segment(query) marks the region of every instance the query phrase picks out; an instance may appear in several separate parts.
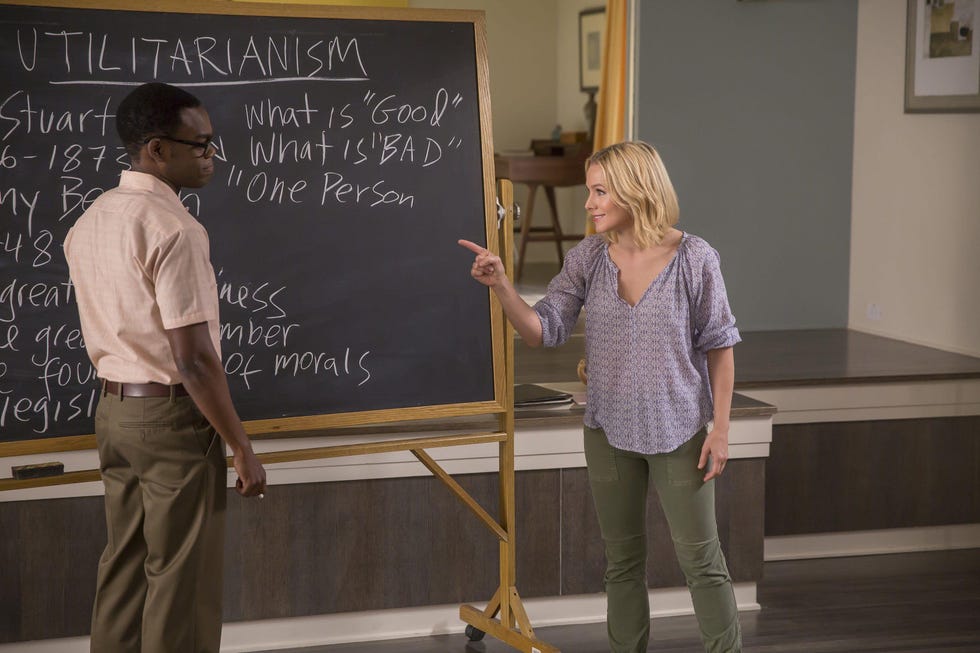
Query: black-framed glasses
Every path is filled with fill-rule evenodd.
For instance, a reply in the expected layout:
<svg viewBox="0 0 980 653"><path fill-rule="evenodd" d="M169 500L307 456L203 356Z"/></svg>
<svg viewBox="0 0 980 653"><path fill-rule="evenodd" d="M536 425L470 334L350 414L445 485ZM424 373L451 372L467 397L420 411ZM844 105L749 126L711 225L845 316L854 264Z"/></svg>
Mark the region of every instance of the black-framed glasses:
<svg viewBox="0 0 980 653"><path fill-rule="evenodd" d="M169 141L190 146L194 150L195 154L198 158L204 157L217 152L217 146L214 142L214 137L211 137L202 142L186 140L163 135L159 135L145 139L144 144L148 143L154 138L158 138Z"/></svg>

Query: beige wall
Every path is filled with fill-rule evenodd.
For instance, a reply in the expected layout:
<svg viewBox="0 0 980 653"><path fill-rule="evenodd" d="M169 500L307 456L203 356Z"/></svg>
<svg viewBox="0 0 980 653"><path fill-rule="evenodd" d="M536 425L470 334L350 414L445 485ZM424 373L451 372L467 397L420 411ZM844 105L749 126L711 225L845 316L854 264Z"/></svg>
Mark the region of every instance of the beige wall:
<svg viewBox="0 0 980 653"><path fill-rule="evenodd" d="M605 6L605 0L563 0L559 3L557 52L558 62L557 73L558 91L557 121L567 131L587 131L584 107L589 95L580 92L579 71L579 12L584 9ZM559 189L556 194L562 226L565 231L572 233L584 233L586 221L584 205L587 194L583 186L565 189ZM553 248L550 243L539 244L539 249L547 247L545 253L551 256L544 260L554 260ZM573 243L567 243L566 249Z"/></svg>
<svg viewBox="0 0 980 653"><path fill-rule="evenodd" d="M410 0L410 6L416 8L482 9L486 15L494 146L496 150L526 148L532 138L540 138L550 133L555 124L556 114L557 0L422 0Z"/></svg>
<svg viewBox="0 0 980 653"><path fill-rule="evenodd" d="M416 8L476 9L486 11L494 143L495 150L526 149L533 138L547 138L558 123L567 131L586 130L583 107L588 97L579 91L578 72L578 12L582 9L605 5L604 0L410 0L409 5ZM558 208L564 230L581 234L584 228L584 189L576 188L557 190ZM529 246L527 261L557 261L553 243L534 243ZM547 205L543 191L538 190L535 224L546 225ZM526 207L526 189L518 184L515 193L518 203Z"/></svg>
<svg viewBox="0 0 980 653"><path fill-rule="evenodd" d="M849 313L850 328L963 353L980 356L980 114L903 114L906 11L904 2L893 0L860 0L858 20Z"/></svg>

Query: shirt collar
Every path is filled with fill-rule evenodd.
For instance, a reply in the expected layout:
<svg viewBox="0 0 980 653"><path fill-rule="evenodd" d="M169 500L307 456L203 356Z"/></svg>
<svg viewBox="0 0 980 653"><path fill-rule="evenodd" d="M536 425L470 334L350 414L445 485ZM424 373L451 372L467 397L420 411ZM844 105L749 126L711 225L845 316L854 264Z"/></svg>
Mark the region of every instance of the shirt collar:
<svg viewBox="0 0 980 653"><path fill-rule="evenodd" d="M150 174L131 170L126 170L121 172L119 187L132 190L145 191L171 198L175 202L184 209L179 197L172 187L158 178Z"/></svg>

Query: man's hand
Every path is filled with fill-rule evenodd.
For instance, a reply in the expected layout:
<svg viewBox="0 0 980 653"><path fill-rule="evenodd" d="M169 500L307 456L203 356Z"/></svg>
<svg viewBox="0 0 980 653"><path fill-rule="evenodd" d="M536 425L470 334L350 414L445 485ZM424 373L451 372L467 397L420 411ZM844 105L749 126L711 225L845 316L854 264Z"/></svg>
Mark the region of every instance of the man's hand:
<svg viewBox="0 0 980 653"><path fill-rule="evenodd" d="M233 454L233 465L238 475L236 489L242 496L249 497L264 493L266 482L265 470L252 450L251 444L232 402L224 369L211 340L208 323L202 322L165 331L183 384L200 411L226 443Z"/></svg>
<svg viewBox="0 0 980 653"><path fill-rule="evenodd" d="M266 471L250 447L248 450L241 450L233 456L233 465L238 476L236 483L236 492L245 497L250 497L263 495L266 488Z"/></svg>

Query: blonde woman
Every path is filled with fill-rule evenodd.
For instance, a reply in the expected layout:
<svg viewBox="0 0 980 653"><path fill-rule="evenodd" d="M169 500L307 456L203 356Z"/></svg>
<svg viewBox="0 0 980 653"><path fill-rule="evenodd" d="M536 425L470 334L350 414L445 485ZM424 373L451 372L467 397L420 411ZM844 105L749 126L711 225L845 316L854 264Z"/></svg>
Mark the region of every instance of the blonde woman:
<svg viewBox="0 0 980 653"><path fill-rule="evenodd" d="M496 293L514 327L529 346L557 346L566 341L585 307L588 394L584 425L584 442L589 478L606 552L607 621L610 650L616 653L638 653L648 650L649 614L646 573L647 544L645 518L649 484L655 485L692 598L706 652L725 653L741 651L741 634L732 584L718 539L712 480L723 473L728 457L729 417L734 379L733 347L740 339L726 294L717 252L702 239L674 228L680 214L677 197L661 158L653 147L643 142L623 142L597 151L586 160L587 208L597 231L568 252L562 271L550 282L546 296L533 307L524 302L506 276L500 257L469 241L459 242L476 254L470 275Z"/></svg>

